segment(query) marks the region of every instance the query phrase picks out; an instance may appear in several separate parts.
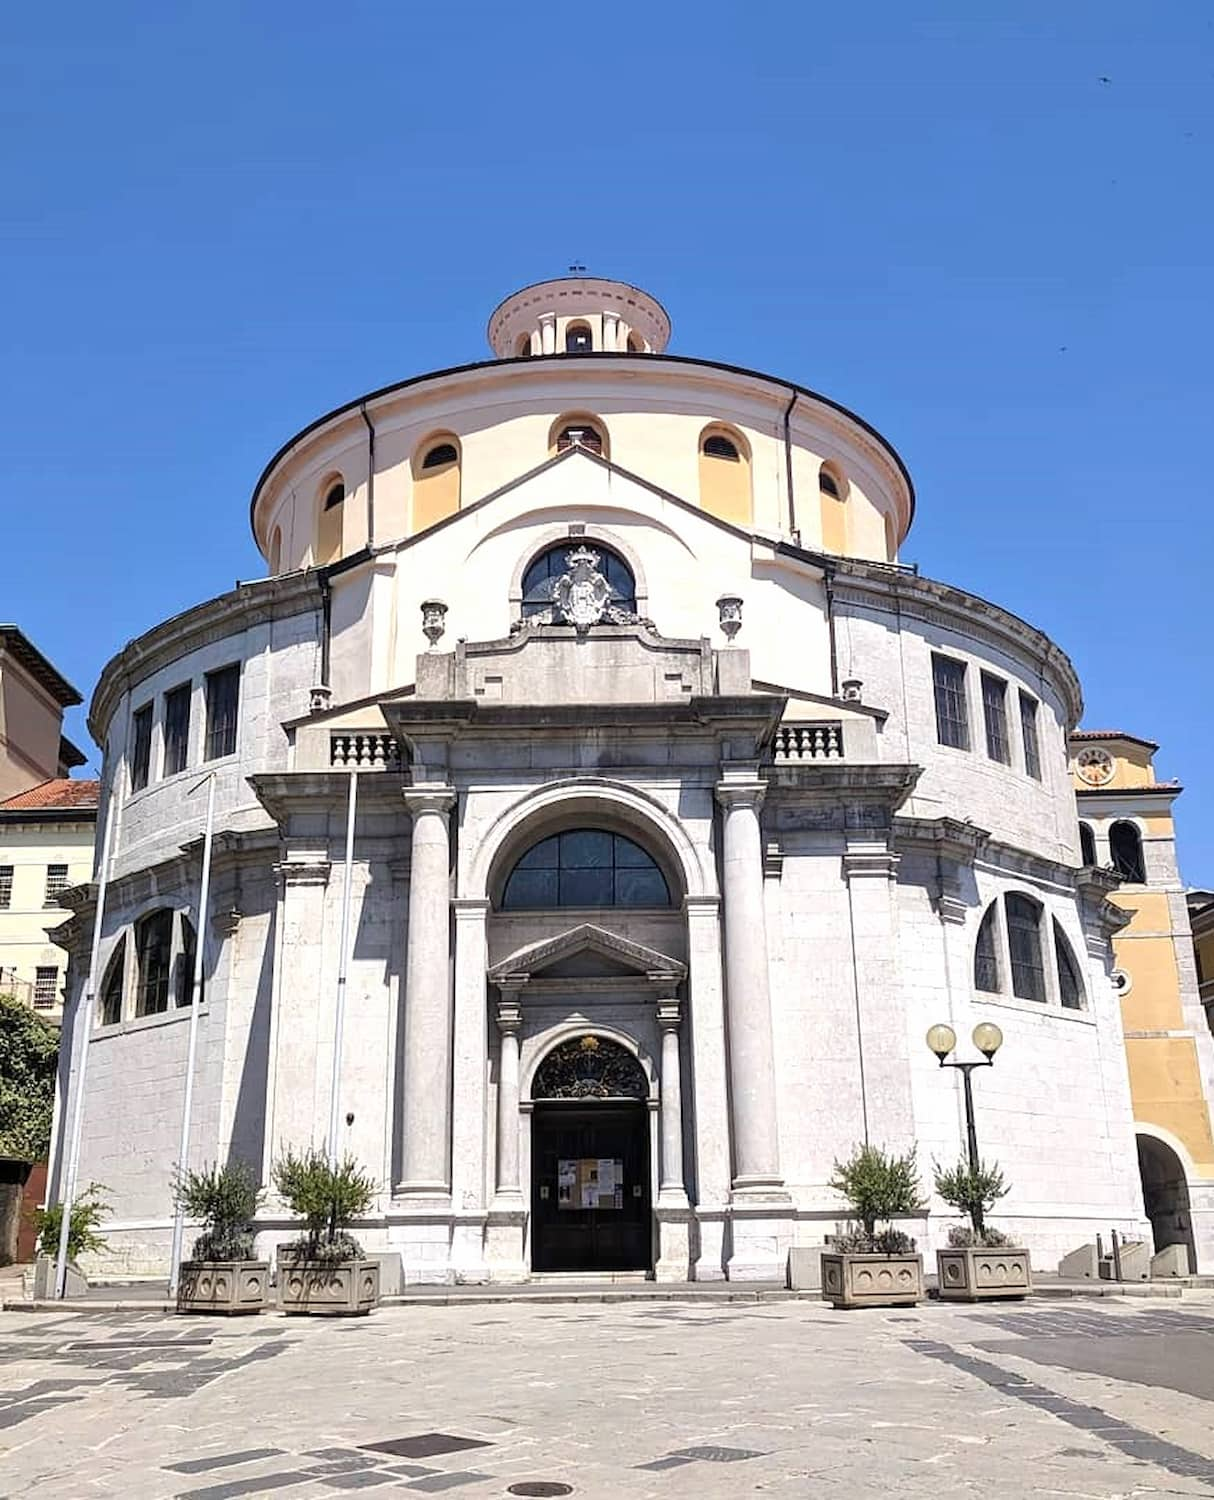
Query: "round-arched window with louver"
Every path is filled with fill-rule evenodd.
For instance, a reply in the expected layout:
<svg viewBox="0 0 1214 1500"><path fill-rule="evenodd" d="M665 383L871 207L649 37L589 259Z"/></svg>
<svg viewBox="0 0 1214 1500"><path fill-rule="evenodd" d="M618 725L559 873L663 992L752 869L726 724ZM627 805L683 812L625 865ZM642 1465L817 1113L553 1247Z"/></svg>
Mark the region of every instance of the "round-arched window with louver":
<svg viewBox="0 0 1214 1500"><path fill-rule="evenodd" d="M533 1080L532 1099L646 1099L649 1094L648 1080L638 1059L621 1044L606 1038L586 1034L558 1044L542 1060Z"/></svg>

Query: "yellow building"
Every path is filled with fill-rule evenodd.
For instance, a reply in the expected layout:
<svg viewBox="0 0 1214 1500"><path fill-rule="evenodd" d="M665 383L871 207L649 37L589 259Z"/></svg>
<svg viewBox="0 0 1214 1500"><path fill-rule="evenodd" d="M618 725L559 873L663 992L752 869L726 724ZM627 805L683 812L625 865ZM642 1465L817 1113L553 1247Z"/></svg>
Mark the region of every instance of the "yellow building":
<svg viewBox="0 0 1214 1500"><path fill-rule="evenodd" d="M62 734L63 710L81 702L80 695L16 626L0 624L0 992L12 994L57 1019L61 1011L67 955L47 933L69 917L58 898L61 891L91 879L99 782L69 779L68 772L86 759Z"/></svg>
<svg viewBox="0 0 1214 1500"><path fill-rule="evenodd" d="M1112 868L1121 881L1109 898L1126 916L1113 941L1113 983L1120 997L1146 1213L1153 1226L1156 1250L1175 1244L1188 1246L1191 1270L1209 1265L1214 1254L1214 1136L1211 1125L1211 1102L1214 1098L1214 1039L1201 993L1214 1002L1214 898L1206 894L1205 916L1200 916L1202 980L1195 959L1191 906L1178 872L1172 806L1182 789L1178 781L1157 781L1153 764L1156 744L1119 731L1076 731L1070 744L1084 865Z"/></svg>

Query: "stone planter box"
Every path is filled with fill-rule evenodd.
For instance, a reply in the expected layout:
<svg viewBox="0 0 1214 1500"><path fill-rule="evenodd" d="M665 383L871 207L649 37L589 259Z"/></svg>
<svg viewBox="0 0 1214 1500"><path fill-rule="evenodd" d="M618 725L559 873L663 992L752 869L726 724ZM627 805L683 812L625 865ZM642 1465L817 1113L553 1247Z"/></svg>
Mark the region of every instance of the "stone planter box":
<svg viewBox="0 0 1214 1500"><path fill-rule="evenodd" d="M266 1304L270 1269L268 1261L186 1261L181 1264L177 1296L177 1312L182 1313L212 1313L228 1315L258 1314Z"/></svg>
<svg viewBox="0 0 1214 1500"><path fill-rule="evenodd" d="M896 1255L828 1252L821 1255L821 1282L823 1298L840 1307L889 1306L913 1305L923 1298L922 1256L918 1254Z"/></svg>
<svg viewBox="0 0 1214 1500"><path fill-rule="evenodd" d="M1032 1291L1031 1265L1028 1250L1014 1247L968 1247L937 1250L938 1297L942 1300L960 1300L969 1301L1002 1298L1023 1298Z"/></svg>
<svg viewBox="0 0 1214 1500"><path fill-rule="evenodd" d="M366 1259L331 1263L313 1262L279 1256L278 1262L278 1306L283 1313L337 1316L367 1315L379 1300L380 1265L378 1261Z"/></svg>

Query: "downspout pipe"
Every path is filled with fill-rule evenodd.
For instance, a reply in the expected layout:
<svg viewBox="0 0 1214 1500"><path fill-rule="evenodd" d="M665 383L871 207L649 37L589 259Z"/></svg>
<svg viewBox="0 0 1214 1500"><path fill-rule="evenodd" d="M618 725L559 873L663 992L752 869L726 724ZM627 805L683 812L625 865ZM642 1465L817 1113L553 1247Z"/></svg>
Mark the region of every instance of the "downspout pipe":
<svg viewBox="0 0 1214 1500"><path fill-rule="evenodd" d="M331 627L331 608L332 592L327 571L322 568L317 576L321 593L320 684L326 687L330 685Z"/></svg>
<svg viewBox="0 0 1214 1500"><path fill-rule="evenodd" d="M831 697L837 699L840 691L836 622L834 608L834 591L833 586L835 571L834 564L826 560L823 565L823 576L830 661L831 685Z"/></svg>
<svg viewBox="0 0 1214 1500"><path fill-rule="evenodd" d="M368 431L368 467L367 490L367 546L372 549L375 544L375 521L374 498L375 470L375 429L368 415L365 401L360 404L360 413Z"/></svg>
<svg viewBox="0 0 1214 1500"><path fill-rule="evenodd" d="M789 534L792 539L798 540L795 509L793 467L790 427L791 413L801 392L791 387L791 395L782 417L783 435L785 452L786 482Z"/></svg>

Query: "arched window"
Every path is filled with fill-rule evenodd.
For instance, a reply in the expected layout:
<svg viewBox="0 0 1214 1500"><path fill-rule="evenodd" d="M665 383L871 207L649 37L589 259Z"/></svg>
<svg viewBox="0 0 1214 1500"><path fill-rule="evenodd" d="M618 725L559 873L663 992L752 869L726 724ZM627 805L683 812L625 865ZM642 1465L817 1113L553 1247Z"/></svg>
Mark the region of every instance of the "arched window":
<svg viewBox="0 0 1214 1500"><path fill-rule="evenodd" d="M417 534L459 510L461 483L461 452L458 438L453 434L431 434L418 445L412 460L413 486L412 513L412 531Z"/></svg>
<svg viewBox="0 0 1214 1500"><path fill-rule="evenodd" d="M841 554L846 552L848 546L846 501L847 497L847 487L842 475L831 465L823 464L819 470L820 514L823 550L829 552Z"/></svg>
<svg viewBox="0 0 1214 1500"><path fill-rule="evenodd" d="M648 1081L640 1064L634 1055L616 1041L585 1034L558 1044L542 1059L532 1084L532 1099L646 1099L649 1095Z"/></svg>
<svg viewBox="0 0 1214 1500"><path fill-rule="evenodd" d="M731 524L749 528L753 518L752 510L749 448L743 435L734 429L715 424L701 431L699 442L699 468L700 502L704 510Z"/></svg>
<svg viewBox="0 0 1214 1500"><path fill-rule="evenodd" d="M611 589L611 602L631 613L636 613L636 589L634 577L628 566L615 552L591 539L570 538L560 544L550 547L533 560L525 571L522 582L522 614L524 618L541 614L552 606L557 582L570 568L569 554L584 545L598 555L597 568L605 577Z"/></svg>
<svg viewBox="0 0 1214 1500"><path fill-rule="evenodd" d="M122 935L106 969L101 990L101 1004L98 1024L102 1026L118 1025L122 1021L125 978L126 948L126 936Z"/></svg>
<svg viewBox="0 0 1214 1500"><path fill-rule="evenodd" d="M1021 894L1013 892L1006 896L1006 910L1011 968L1012 992L1018 998L1041 1002L1046 1000L1046 984L1040 925L1040 909L1036 903Z"/></svg>
<svg viewBox="0 0 1214 1500"><path fill-rule="evenodd" d="M532 350L531 334L522 334L519 339L516 346L516 357L530 357Z"/></svg>
<svg viewBox="0 0 1214 1500"><path fill-rule="evenodd" d="M998 902L993 902L985 914L980 925L975 948L974 969L974 985L977 990L995 994L1001 989L998 953Z"/></svg>
<svg viewBox="0 0 1214 1500"><path fill-rule="evenodd" d="M666 880L653 858L631 839L602 829L572 829L546 838L531 847L514 866L506 882L501 903L504 910L545 909L559 907L669 907L670 895Z"/></svg>
<svg viewBox="0 0 1214 1500"><path fill-rule="evenodd" d="M1059 986L1059 997L1062 1008L1081 1009L1083 1001L1083 989L1077 965L1069 943L1057 919L1053 919L1053 931Z"/></svg>
<svg viewBox="0 0 1214 1500"><path fill-rule="evenodd" d="M605 440L603 432L590 422L578 421L566 425L560 429L556 438L555 446L558 454L577 446L602 456L605 450Z"/></svg>
<svg viewBox="0 0 1214 1500"><path fill-rule="evenodd" d="M635 333L630 332L627 339L627 352L632 353L640 353L644 352L644 344L640 337Z"/></svg>
<svg viewBox="0 0 1214 1500"><path fill-rule="evenodd" d="M188 1006L191 1002L196 951L196 934L193 925L184 913L179 916L180 930L178 949L175 959L175 1002L178 1007Z"/></svg>
<svg viewBox="0 0 1214 1500"><path fill-rule="evenodd" d="M1094 833L1090 825L1084 822L1080 822L1079 827L1081 861L1084 866L1094 866L1097 861Z"/></svg>
<svg viewBox="0 0 1214 1500"><path fill-rule="evenodd" d="M323 492L317 530L316 563L321 566L334 562L340 557L342 548L344 504L346 497L345 485L340 477L329 482Z"/></svg>
<svg viewBox="0 0 1214 1500"><path fill-rule="evenodd" d="M567 325L565 335L565 351L571 353L590 352L593 347L592 333L588 324L578 322Z"/></svg>
<svg viewBox="0 0 1214 1500"><path fill-rule="evenodd" d="M1146 879L1141 836L1136 825L1127 821L1116 821L1109 830L1109 843L1113 867L1124 882L1144 884Z"/></svg>
<svg viewBox="0 0 1214 1500"><path fill-rule="evenodd" d="M135 927L136 965L136 1017L157 1014L168 1010L172 966L173 912L167 908L150 913L138 921Z"/></svg>

